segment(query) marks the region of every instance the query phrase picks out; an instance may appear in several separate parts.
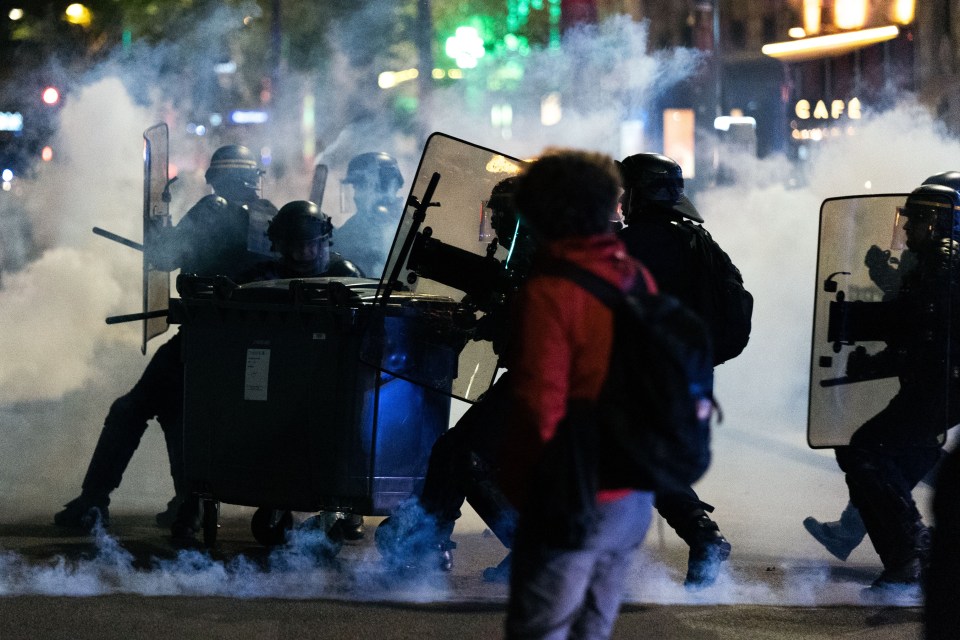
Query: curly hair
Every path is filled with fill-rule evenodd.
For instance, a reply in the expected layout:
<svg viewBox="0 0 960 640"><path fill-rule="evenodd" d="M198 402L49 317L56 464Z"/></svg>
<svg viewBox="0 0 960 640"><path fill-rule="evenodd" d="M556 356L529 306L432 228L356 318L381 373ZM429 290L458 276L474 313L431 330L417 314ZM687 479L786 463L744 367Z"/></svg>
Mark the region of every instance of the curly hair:
<svg viewBox="0 0 960 640"><path fill-rule="evenodd" d="M609 233L620 193L620 175L614 160L605 154L573 149L547 149L541 157L529 165L519 177L514 200L521 214L535 231L547 240Z"/></svg>

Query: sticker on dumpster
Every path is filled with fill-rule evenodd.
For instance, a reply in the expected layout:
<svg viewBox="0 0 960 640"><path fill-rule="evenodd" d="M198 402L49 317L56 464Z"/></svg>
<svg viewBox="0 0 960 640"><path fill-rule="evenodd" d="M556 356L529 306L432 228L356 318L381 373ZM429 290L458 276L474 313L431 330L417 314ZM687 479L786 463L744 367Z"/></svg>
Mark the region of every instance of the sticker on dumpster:
<svg viewBox="0 0 960 640"><path fill-rule="evenodd" d="M267 401L270 349L256 349L252 348L247 350L244 399L255 401Z"/></svg>

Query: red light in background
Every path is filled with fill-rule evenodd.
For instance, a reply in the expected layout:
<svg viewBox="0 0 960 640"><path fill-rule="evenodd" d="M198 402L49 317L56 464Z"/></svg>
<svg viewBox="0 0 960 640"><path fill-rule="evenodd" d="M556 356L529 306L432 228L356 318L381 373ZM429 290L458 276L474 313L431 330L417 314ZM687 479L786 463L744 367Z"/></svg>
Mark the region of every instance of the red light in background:
<svg viewBox="0 0 960 640"><path fill-rule="evenodd" d="M41 97L43 102L48 105L53 105L57 103L60 98L60 94L58 90L54 87L50 86L45 88L42 93Z"/></svg>
<svg viewBox="0 0 960 640"><path fill-rule="evenodd" d="M44 162L49 162L53 157L53 149L49 146L45 146L41 152L41 157Z"/></svg>

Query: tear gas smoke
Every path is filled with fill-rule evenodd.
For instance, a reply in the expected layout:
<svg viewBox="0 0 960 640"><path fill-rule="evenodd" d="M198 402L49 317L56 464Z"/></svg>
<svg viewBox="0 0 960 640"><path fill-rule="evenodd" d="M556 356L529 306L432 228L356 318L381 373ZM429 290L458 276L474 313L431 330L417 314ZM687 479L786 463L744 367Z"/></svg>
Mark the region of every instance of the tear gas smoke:
<svg viewBox="0 0 960 640"><path fill-rule="evenodd" d="M69 561L59 556L46 566L27 562L16 554L0 552L0 596L29 594L41 595L95 596L122 593L150 596L179 595L251 597L314 598L320 597L359 600L401 600L411 602L429 602L447 599L451 593L444 577L432 574L409 573L402 577L377 570L378 564L370 558L358 558L356 570L340 570L322 555L327 543L320 530L301 531L292 536L289 545L275 551L262 562L255 562L242 556L223 562L212 559L209 554L193 550L183 550L170 559L155 559L150 567L138 567L133 556L101 528L97 527L93 533L95 549L92 559Z"/></svg>
<svg viewBox="0 0 960 640"><path fill-rule="evenodd" d="M802 171L783 158L724 157L736 182L696 193L695 199L710 231L736 262L756 300L753 337L743 356L717 369L717 394L727 417L715 430L715 463L696 491L717 508L714 517L734 547L731 565L715 589L691 596L681 588L680 564L665 566L654 557L654 547L683 549L671 530L660 538L654 525L635 568L628 600L643 602L745 602L807 605L854 602L860 585L829 578L829 557L801 528L804 515L834 520L847 500L844 482L829 451L810 451L804 439L819 206L825 197L864 192L867 181L879 192L909 191L928 175L957 167L960 148L920 106L909 103L862 121L855 136L822 144ZM0 427L0 507L6 521L31 516L47 521L62 502L74 496L110 402L133 384L147 361L136 353L138 326L105 327L104 316L138 309L139 255L89 234L95 224L139 240L141 135L163 109L136 106L117 77L136 76L139 69L119 66L116 77L105 73L68 98L60 131L61 164L45 167L25 203L32 226L33 259L20 271L4 274L0 294ZM619 19L571 34L566 51L536 53L530 79L534 101L567 69L583 64L577 81L590 81L583 101L565 107L563 121L551 128L532 127L519 118L510 130L490 131L487 113L472 112L453 91L437 91L423 113L426 129L441 131L521 157L535 156L547 145L591 148L619 156L616 122L636 115L654 96L697 69L698 55L685 49L648 57L645 25ZM359 596L375 579L359 562L350 588L330 569L314 567L311 540L298 539L272 556L266 569L239 558L225 564L188 551L148 569L137 569L113 539L101 533L95 559L38 567L11 553L0 554L0 593L94 594L128 592L150 595L181 593L254 597ZM333 135L318 159L331 165L331 184L351 156L362 151L383 150L398 156L408 177L420 153L419 143L394 131L380 106L384 98L345 81L348 57L340 52L328 72L331 90L319 99L320 110L354 102L370 107ZM158 510L172 490L159 431L152 427L113 499L112 509ZM742 573L736 566L738 557L769 557L785 574L779 589ZM872 573L880 564L866 542L849 559ZM448 584L427 584L416 598L449 598ZM181 190L171 206L176 219L194 200ZM304 195L280 190L268 196L278 204ZM478 520L464 518L457 531L478 531ZM192 145L175 129L170 148ZM153 59L142 52L126 59L128 65ZM152 66L140 75L155 78ZM341 42L354 36L341 29Z"/></svg>
<svg viewBox="0 0 960 640"><path fill-rule="evenodd" d="M488 125L490 105L485 102L479 110L465 100L464 93L453 88L436 92L432 99L433 108L427 115L430 131L440 131L523 158L536 155L545 147L558 145L596 150L620 157L619 125L623 120L640 118L651 101L697 71L702 63L702 53L696 50L679 48L650 54L646 51L648 34L645 24L638 24L626 16L612 17L599 25L581 25L564 34L563 50L544 50L531 53L524 63L524 100L538 105L541 97L554 92L562 92L565 100L560 123L547 128L540 125L540 110L513 113L513 125L501 127L498 132Z"/></svg>

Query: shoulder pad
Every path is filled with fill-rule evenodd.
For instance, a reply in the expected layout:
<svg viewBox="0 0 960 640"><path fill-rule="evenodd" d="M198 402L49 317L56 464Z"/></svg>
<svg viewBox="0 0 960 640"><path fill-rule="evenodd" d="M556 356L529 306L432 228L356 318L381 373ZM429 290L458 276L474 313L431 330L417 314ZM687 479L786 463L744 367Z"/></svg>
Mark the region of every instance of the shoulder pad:
<svg viewBox="0 0 960 640"><path fill-rule="evenodd" d="M349 277L366 277L364 273L352 262L343 258L340 254L332 252L329 266L324 275L328 276Z"/></svg>
<svg viewBox="0 0 960 640"><path fill-rule="evenodd" d="M253 201L247 205L249 209L259 211L267 211L275 213L279 210L277 208L273 203L268 200L262 198Z"/></svg>
<svg viewBox="0 0 960 640"><path fill-rule="evenodd" d="M198 203L213 209L220 209L228 207L228 201L222 197L215 194L208 194L201 199Z"/></svg>
<svg viewBox="0 0 960 640"><path fill-rule="evenodd" d="M697 236L702 239L715 243L711 235L702 224L688 219L684 219L673 223L679 228L684 230L691 235Z"/></svg>

